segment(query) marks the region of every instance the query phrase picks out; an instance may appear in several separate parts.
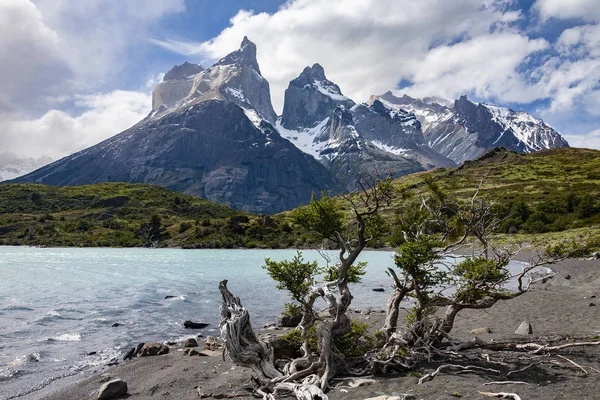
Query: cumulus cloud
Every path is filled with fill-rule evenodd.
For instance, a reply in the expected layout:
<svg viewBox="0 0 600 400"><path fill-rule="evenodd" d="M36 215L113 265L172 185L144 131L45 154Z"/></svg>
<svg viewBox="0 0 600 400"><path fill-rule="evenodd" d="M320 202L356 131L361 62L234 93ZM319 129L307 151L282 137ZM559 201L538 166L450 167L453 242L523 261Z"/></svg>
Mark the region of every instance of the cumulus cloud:
<svg viewBox="0 0 600 400"><path fill-rule="evenodd" d="M52 109L39 118L31 120L11 118L4 118L2 129L2 142L6 149L21 152L26 152L27 156L36 158L44 156L49 156L55 159L62 157L95 144L112 136L117 133L130 127L141 120L151 111L151 96L140 92L116 90L108 93L91 95L78 95L72 99L78 107L84 110L80 115L74 116L61 110Z"/></svg>
<svg viewBox="0 0 600 400"><path fill-rule="evenodd" d="M542 18L547 19L552 18L552 17L561 19L578 18L589 21L600 21L600 9L597 0L537 0L534 6L539 12Z"/></svg>
<svg viewBox="0 0 600 400"><path fill-rule="evenodd" d="M44 23L41 14L34 4L25 0L5 0L0 3L0 24L3 28L3 33L0 37L0 100L0 112L16 112L26 107L30 109L41 106L39 98L51 94L70 76L71 72L69 67L65 60L60 57L60 42L58 34Z"/></svg>
<svg viewBox="0 0 600 400"><path fill-rule="evenodd" d="M257 44L261 70L270 83L274 107L281 111L284 92L290 80L299 74L305 66L317 62L323 65L329 78L338 83L344 92L359 101L364 101L372 94L378 94L394 88L402 80L414 83L413 93L425 92L429 85L438 87L436 94L451 96L481 87L502 87L501 96L510 94L510 86L523 85L515 76L514 70L526 56L546 46L544 40L531 40L510 28L513 22L521 18L520 13L506 8L510 1L474 0L425 0L418 2L403 0L332 0L328 1L296 0L287 3L274 14L240 11L230 21L230 26L214 38L195 47L193 43L166 40L156 44L186 54L197 54L213 61L236 49L245 34ZM493 58L498 61L498 68L483 72L476 80L472 80L472 70ZM449 84L454 77L460 80L458 89Z"/></svg>
<svg viewBox="0 0 600 400"><path fill-rule="evenodd" d="M588 148L593 149L600 149L600 128L583 135L564 135L565 138L569 143L572 147Z"/></svg>
<svg viewBox="0 0 600 400"><path fill-rule="evenodd" d="M48 25L56 31L61 43L61 54L74 72L77 79L74 83L78 90L93 89L100 79L104 84L118 77L126 67L130 65L132 55L140 55L131 51L134 47L144 44L158 21L166 15L185 11L184 0L69 0L37 0L36 4Z"/></svg>
<svg viewBox="0 0 600 400"><path fill-rule="evenodd" d="M147 37L163 16L185 10L184 0L1 0L0 5L0 25L4 31L0 38L0 149L38 158L45 155L56 158L96 143L132 125L146 115L152 103L147 93L113 90L124 82L118 79L125 68L131 68L133 58L139 55L138 45L147 45ZM73 104L77 113L66 112L60 109ZM154 77L147 80L151 84L160 77ZM8 160L8 151L3 157Z"/></svg>

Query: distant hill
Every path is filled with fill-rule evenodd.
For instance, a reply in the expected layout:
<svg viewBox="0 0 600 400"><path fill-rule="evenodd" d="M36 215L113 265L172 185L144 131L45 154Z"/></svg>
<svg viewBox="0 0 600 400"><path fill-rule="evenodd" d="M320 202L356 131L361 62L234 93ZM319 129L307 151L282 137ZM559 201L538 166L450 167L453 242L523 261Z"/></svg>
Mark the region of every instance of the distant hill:
<svg viewBox="0 0 600 400"><path fill-rule="evenodd" d="M119 183L104 183L84 186L58 187L33 184L0 184L0 245L95 246L115 247L148 246L198 248L234 248L238 247L289 248L320 247L314 236L293 224L287 212L272 216L245 213L195 197L186 195L154 185ZM399 196L385 212L393 230L396 214L405 201L412 201L426 190L425 177L430 176L444 191L464 202L471 198L484 177L480 196L496 203L497 210L507 218L498 233L517 233L528 235L550 232L562 232L585 228L593 234L600 235L600 151L571 148L561 148L524 155L502 149L495 149L476 160L457 168L438 169L402 177L394 181L394 185L404 193L413 194L412 199ZM394 246L393 231L377 245ZM149 235L153 222L159 225L157 235Z"/></svg>
<svg viewBox="0 0 600 400"><path fill-rule="evenodd" d="M498 210L508 218L501 233L512 231L527 233L540 233L594 226L600 227L600 151L595 150L571 148L558 148L527 154L520 154L503 149L494 149L476 160L466 162L458 168L444 169L402 177L395 181L395 185L411 193L421 193L426 189L423 180L426 173L443 189L454 196L465 201L473 196L483 180L479 196L496 203Z"/></svg>

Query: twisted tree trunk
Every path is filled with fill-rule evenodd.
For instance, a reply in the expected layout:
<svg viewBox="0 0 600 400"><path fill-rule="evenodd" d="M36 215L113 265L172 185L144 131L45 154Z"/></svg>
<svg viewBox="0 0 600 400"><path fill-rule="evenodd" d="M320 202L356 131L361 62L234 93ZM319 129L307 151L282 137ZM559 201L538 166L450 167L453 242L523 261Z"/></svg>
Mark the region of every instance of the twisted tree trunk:
<svg viewBox="0 0 600 400"><path fill-rule="evenodd" d="M301 383L293 383L293 379L299 379L311 374L313 367L291 375L285 375L275 368L273 361L273 349L265 343L259 340L251 326L248 310L242 306L239 297L234 297L227 287L227 279L219 282L219 290L222 296L220 330L225 343L226 350L233 362L237 365L251 368L256 375L262 386L258 391L264 399L275 400L274 394L267 392L273 390L283 390L292 391L299 400L327 400L327 397L319 387L314 384L320 380L316 375L307 376Z"/></svg>

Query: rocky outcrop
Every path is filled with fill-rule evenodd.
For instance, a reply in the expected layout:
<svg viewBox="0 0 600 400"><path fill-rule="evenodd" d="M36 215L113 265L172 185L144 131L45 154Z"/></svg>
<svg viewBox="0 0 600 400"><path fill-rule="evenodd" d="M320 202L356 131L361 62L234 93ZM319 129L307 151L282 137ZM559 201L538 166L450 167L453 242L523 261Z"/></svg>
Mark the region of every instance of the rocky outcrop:
<svg viewBox="0 0 600 400"><path fill-rule="evenodd" d="M187 97L191 92L196 74L204 70L200 65L186 62L184 64L175 66L165 74L163 81L154 88L152 96L152 109L156 110L163 106L168 108Z"/></svg>
<svg viewBox="0 0 600 400"><path fill-rule="evenodd" d="M281 118L281 124L285 129L297 130L307 128L311 128L330 116L337 106L342 105L349 109L355 104L352 100L342 95L340 88L335 84L326 78L323 67L319 64L315 64L311 67L306 67L300 75L289 83L289 85L285 92L284 106Z"/></svg>
<svg viewBox="0 0 600 400"><path fill-rule="evenodd" d="M390 109L376 99L370 103L357 105L350 99L342 95L340 88L326 78L323 68L317 63L310 67L306 67L298 77L291 81L286 91L283 113L276 127L282 135L293 143L301 150L323 163L342 184L345 190L355 190L357 178L363 175L390 175L397 177L431 168L455 166L453 162L430 148L422 134L420 124L414 115L404 111Z"/></svg>
<svg viewBox="0 0 600 400"><path fill-rule="evenodd" d="M167 354L169 353L169 347L160 343L152 342L148 342L143 345L141 349L137 355L138 357L153 356Z"/></svg>
<svg viewBox="0 0 600 400"><path fill-rule="evenodd" d="M525 112L514 111L510 109L481 103L473 103L463 96L453 102L438 98L415 99L406 95L397 98L390 91L383 95L371 97L382 102L389 108L415 114L421 124L424 137L432 149L459 164L479 157L494 147L503 147L509 150L526 153L557 147L568 147L568 143L555 130L548 126L540 119L536 118Z"/></svg>

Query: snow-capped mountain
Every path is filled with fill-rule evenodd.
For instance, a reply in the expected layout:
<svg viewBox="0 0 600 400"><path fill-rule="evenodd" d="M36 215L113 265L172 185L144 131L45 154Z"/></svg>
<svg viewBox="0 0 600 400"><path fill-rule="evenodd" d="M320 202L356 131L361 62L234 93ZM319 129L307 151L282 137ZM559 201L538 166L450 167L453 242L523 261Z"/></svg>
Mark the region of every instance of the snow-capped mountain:
<svg viewBox="0 0 600 400"><path fill-rule="evenodd" d="M404 111L386 107L382 102L375 100L368 104L358 104L342 94L339 86L327 79L323 68L317 63L310 67L306 67L298 77L291 81L286 91L283 113L277 124L277 128L283 137L287 138L301 150L314 157L329 168L348 190L352 190L357 178L361 174L377 171L381 174L391 173L395 177L422 170L442 166L454 166L453 162L432 150L427 143L421 131L420 124L415 115Z"/></svg>
<svg viewBox="0 0 600 400"><path fill-rule="evenodd" d="M396 97L390 91L380 96L373 96L371 100L378 99L390 108L414 113L421 123L423 133L432 148L459 164L467 160L475 159L494 147L503 147L517 152L526 153L557 147L568 147L568 143L552 128L546 125L542 120L522 111L514 111L508 108L479 103L473 103L463 96L453 102L438 97L432 98L416 99L408 96Z"/></svg>
<svg viewBox="0 0 600 400"><path fill-rule="evenodd" d="M0 154L0 181L11 180L26 174L52 162L52 158L45 156L37 158L29 157L9 151L2 151Z"/></svg>
<svg viewBox="0 0 600 400"><path fill-rule="evenodd" d="M395 97L391 92L371 98L367 103L358 104L343 94L339 86L328 79L319 63L307 68L287 86L282 116L277 117L271 103L269 84L262 75L257 61L255 44L245 37L239 48L205 69L197 64L186 63L173 67L153 90L152 112L136 125L100 143L18 178L14 182L34 182L53 185L75 185L112 181L152 183L251 212L271 213L290 209L309 201L312 193L326 189L335 192L354 190L357 178L362 174L399 176L438 167L449 167L477 157L495 146L525 152L568 145L557 132L529 114L490 105L472 103L464 96L453 102L437 97L414 99L407 96ZM25 169L6 163L0 166L0 175L5 179L14 177Z"/></svg>
<svg viewBox="0 0 600 400"><path fill-rule="evenodd" d="M163 94L164 89L159 85L153 93L153 111L150 117L155 120L163 117L177 110L181 110L207 100L221 100L231 102L241 107L251 119L257 123L262 119L274 125L277 118L271 103L269 83L261 74L256 58L256 45L245 37L239 49L224 57L206 70L200 70L194 75L184 75L184 79L167 82L169 96ZM179 89L185 83L185 88L190 87L187 91ZM171 101L162 101L164 97L168 97ZM173 69L164 76L167 77L172 73Z"/></svg>
<svg viewBox="0 0 600 400"><path fill-rule="evenodd" d="M256 58L256 46L245 37L241 47L205 70L199 70L192 80L186 69L179 74L166 74L171 78L162 83L155 92L153 103L155 107L149 116L133 127L99 144L74 154L16 180L15 182L34 182L53 185L73 185L115 181L153 183L239 209L260 213L271 213L290 209L309 201L313 192L317 193L324 189L337 191L337 185L327 168L281 137L269 121L275 121L276 117L271 105L268 83L260 74ZM178 91L180 86L170 85L175 82L189 84L190 79L192 83L190 92Z"/></svg>

